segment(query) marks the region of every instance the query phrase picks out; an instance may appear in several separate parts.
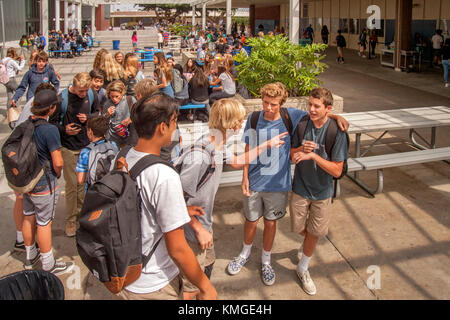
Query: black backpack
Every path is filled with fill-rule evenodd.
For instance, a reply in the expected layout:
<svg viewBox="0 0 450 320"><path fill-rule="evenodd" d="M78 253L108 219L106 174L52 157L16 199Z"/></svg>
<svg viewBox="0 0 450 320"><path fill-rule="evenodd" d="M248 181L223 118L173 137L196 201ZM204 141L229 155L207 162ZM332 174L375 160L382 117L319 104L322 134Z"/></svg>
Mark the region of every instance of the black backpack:
<svg viewBox="0 0 450 320"><path fill-rule="evenodd" d="M280 112L281 118L283 122L287 129L290 136L292 135L293 127L292 121L286 108L280 108ZM250 121L251 121L251 128L255 130L256 130L257 125L261 111L256 111L252 113Z"/></svg>
<svg viewBox="0 0 450 320"><path fill-rule="evenodd" d="M336 138L339 128L336 120L331 118L326 132L325 144L325 148L328 158L332 160L332 152L335 142ZM297 137L300 144L302 143L303 139L310 117L305 115L300 121L297 127ZM343 167L341 175L337 178L333 177L334 183L334 193L333 197L337 196L336 195L336 189L337 185L335 180L341 179L348 171L348 167L347 160L344 160ZM349 137L347 132L344 132L346 136L347 142L347 152L349 147Z"/></svg>
<svg viewBox="0 0 450 320"><path fill-rule="evenodd" d="M30 118L15 128L2 147L2 157L6 178L10 187L17 192L22 193L27 193L32 191L41 177L45 174L49 183L49 174L50 166L48 160L43 166L40 162L34 137L34 132L35 128L48 122L43 119L38 119L34 120Z"/></svg>
<svg viewBox="0 0 450 320"><path fill-rule="evenodd" d="M121 171L123 167L128 168L125 159L126 155L131 148L130 146L124 148L119 152L114 169L98 181L91 185L86 194L79 220L80 226L76 234L76 240L78 252L83 262L94 276L100 280L111 292L116 294L139 278L143 267L147 264L162 238L158 239L149 254L145 257L142 253L141 222L141 197L135 180L143 170L157 163L165 164L173 169L172 165L155 155L148 155L139 160L128 172Z"/></svg>

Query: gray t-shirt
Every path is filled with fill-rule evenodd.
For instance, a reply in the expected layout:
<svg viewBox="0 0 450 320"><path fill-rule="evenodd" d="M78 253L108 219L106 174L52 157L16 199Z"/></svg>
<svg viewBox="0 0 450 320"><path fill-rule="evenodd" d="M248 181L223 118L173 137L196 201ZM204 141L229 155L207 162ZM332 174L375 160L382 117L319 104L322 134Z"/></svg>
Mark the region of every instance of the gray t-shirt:
<svg viewBox="0 0 450 320"><path fill-rule="evenodd" d="M314 201L327 199L333 196L333 177L326 172L313 160L305 160L296 165L295 170L292 190L297 194L303 197ZM313 122L309 121L304 134L304 140L313 141L319 146L313 151L326 160L340 162L348 158L347 140L344 132L338 130L334 146L332 150L331 159L329 159L325 149L326 131L331 120L330 119L320 128L315 128ZM292 148L296 148L302 145L302 141L298 141L297 130L296 128L292 141Z"/></svg>
<svg viewBox="0 0 450 320"><path fill-rule="evenodd" d="M234 95L236 92L235 82L233 81L229 75L225 72L223 72L219 77L221 80L221 84L225 93L232 95Z"/></svg>
<svg viewBox="0 0 450 320"><path fill-rule="evenodd" d="M218 189L221 175L223 168L223 160L224 156L222 151L215 150L210 143L208 135L197 140L196 144L200 146L203 144L207 145L206 149L202 151L195 150L191 152L184 158L180 176L184 192L189 196L186 206L200 206L205 211L203 216L197 217L199 221L207 230L211 231L213 223L213 209L215 196ZM211 156L212 152L214 154L215 164L215 170L213 174L201 188L197 192L197 186L208 167L211 162ZM198 242L194 231L187 223L184 228L186 239L193 242Z"/></svg>
<svg viewBox="0 0 450 320"><path fill-rule="evenodd" d="M106 139L113 141L118 145L124 144L126 140L126 137L122 137L118 135L114 127L120 124L124 120L130 117L130 111L127 100L125 95L120 102L116 105L109 99L107 100L103 109L103 115L105 115L109 107L115 106L115 112L111 115L110 120L110 125L106 135ZM132 96L133 103L137 102Z"/></svg>

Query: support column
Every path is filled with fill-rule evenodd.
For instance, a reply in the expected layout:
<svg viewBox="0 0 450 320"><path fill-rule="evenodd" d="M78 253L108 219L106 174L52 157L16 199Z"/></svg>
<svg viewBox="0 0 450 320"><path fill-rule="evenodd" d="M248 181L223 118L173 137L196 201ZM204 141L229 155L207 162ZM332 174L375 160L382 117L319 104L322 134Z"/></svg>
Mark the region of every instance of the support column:
<svg viewBox="0 0 450 320"><path fill-rule="evenodd" d="M231 34L232 27L231 10L232 4L232 0L226 0L226 33L227 35Z"/></svg>
<svg viewBox="0 0 450 320"><path fill-rule="evenodd" d="M291 43L298 44L299 42L299 38L300 16L300 0L289 0L289 39Z"/></svg>
<svg viewBox="0 0 450 320"><path fill-rule="evenodd" d="M60 29L60 2L59 0L55 0L55 32L58 32Z"/></svg>
<svg viewBox="0 0 450 320"><path fill-rule="evenodd" d="M250 5L249 8L249 22L251 35L255 35L255 5Z"/></svg>
<svg viewBox="0 0 450 320"><path fill-rule="evenodd" d="M71 29L75 29L76 25L76 11L75 4L73 1L71 4L71 23L70 27Z"/></svg>
<svg viewBox="0 0 450 320"><path fill-rule="evenodd" d="M195 26L195 12L196 8L194 4L192 7L192 26Z"/></svg>
<svg viewBox="0 0 450 320"><path fill-rule="evenodd" d="M202 6L202 30L206 30L206 4L205 2Z"/></svg>
<svg viewBox="0 0 450 320"><path fill-rule="evenodd" d="M66 0L64 0L64 34L68 34L69 25L68 14L68 1Z"/></svg>
<svg viewBox="0 0 450 320"><path fill-rule="evenodd" d="M96 8L97 7L93 6L91 8L91 36L94 37L95 37L96 27Z"/></svg>
<svg viewBox="0 0 450 320"><path fill-rule="evenodd" d="M5 16L4 11L4 5L3 0L0 0L1 19L2 23L2 43L3 43L1 51L1 58L3 59L5 56L5 50L6 44L5 46L6 39L5 25L4 20Z"/></svg>
<svg viewBox="0 0 450 320"><path fill-rule="evenodd" d="M80 33L82 33L82 4L80 3L76 5L77 9L77 28Z"/></svg>
<svg viewBox="0 0 450 320"><path fill-rule="evenodd" d="M402 61L401 50L409 51L411 49L412 35L412 0L396 0L396 21L395 44L395 71L401 71L401 66L407 65L407 61Z"/></svg>
<svg viewBox="0 0 450 320"><path fill-rule="evenodd" d="M48 48L48 36L49 22L48 24L49 16L49 7L48 0L41 0L40 5L40 31L45 38L46 40L46 48Z"/></svg>

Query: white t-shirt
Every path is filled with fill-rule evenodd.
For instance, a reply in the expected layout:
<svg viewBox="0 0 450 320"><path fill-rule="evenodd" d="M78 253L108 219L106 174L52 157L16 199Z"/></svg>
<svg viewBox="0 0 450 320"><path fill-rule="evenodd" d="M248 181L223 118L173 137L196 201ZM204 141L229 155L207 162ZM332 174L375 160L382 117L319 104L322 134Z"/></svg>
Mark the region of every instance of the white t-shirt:
<svg viewBox="0 0 450 320"><path fill-rule="evenodd" d="M441 46L443 42L443 38L440 36L436 34L432 37L433 50L434 49L441 49Z"/></svg>
<svg viewBox="0 0 450 320"><path fill-rule="evenodd" d="M167 233L176 229L182 226L190 221L183 195L182 185L179 176L174 170L163 164L155 164L142 172L137 179L137 184L141 191L142 207L141 229L142 235L142 244L143 254L147 255L153 247L156 242ZM164 239L162 239L158 245L153 255L143 270L139 278L133 283L126 287L127 290L136 293L150 293L158 290L164 287L179 274L178 268L169 255ZM126 160L130 169L138 162L136 161L149 154L136 151L133 147L127 154Z"/></svg>
<svg viewBox="0 0 450 320"><path fill-rule="evenodd" d="M232 95L236 94L236 90L235 83L231 78L226 72L222 72L224 73L220 74L219 79L221 79L221 84L225 93Z"/></svg>
<svg viewBox="0 0 450 320"><path fill-rule="evenodd" d="M158 33L158 43L163 43L164 39L163 40L163 35L160 33Z"/></svg>

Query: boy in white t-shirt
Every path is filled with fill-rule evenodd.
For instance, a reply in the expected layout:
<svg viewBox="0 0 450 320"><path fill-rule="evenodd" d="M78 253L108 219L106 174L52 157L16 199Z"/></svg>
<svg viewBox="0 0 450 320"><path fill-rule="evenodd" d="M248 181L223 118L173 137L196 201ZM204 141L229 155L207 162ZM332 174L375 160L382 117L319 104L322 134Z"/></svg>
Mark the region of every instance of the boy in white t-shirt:
<svg viewBox="0 0 450 320"><path fill-rule="evenodd" d="M192 283L199 288L200 292L197 299L217 299L217 292L201 269L194 255L185 238L183 226L191 220L185 202L180 177L174 169L164 164L156 164L144 170L136 180L142 200L142 215L141 222L143 255L147 255L161 237L164 241L159 242L154 253L147 264L143 269L139 278L120 292L119 296L125 299L144 299L155 300L182 299L183 285L180 272ZM157 93L146 99L139 101L134 107L131 114L131 118L135 126L139 139L137 145L129 151L126 158L129 170L143 157L149 154L160 155L161 147L169 145L177 123L177 105L175 100L162 93Z"/></svg>

